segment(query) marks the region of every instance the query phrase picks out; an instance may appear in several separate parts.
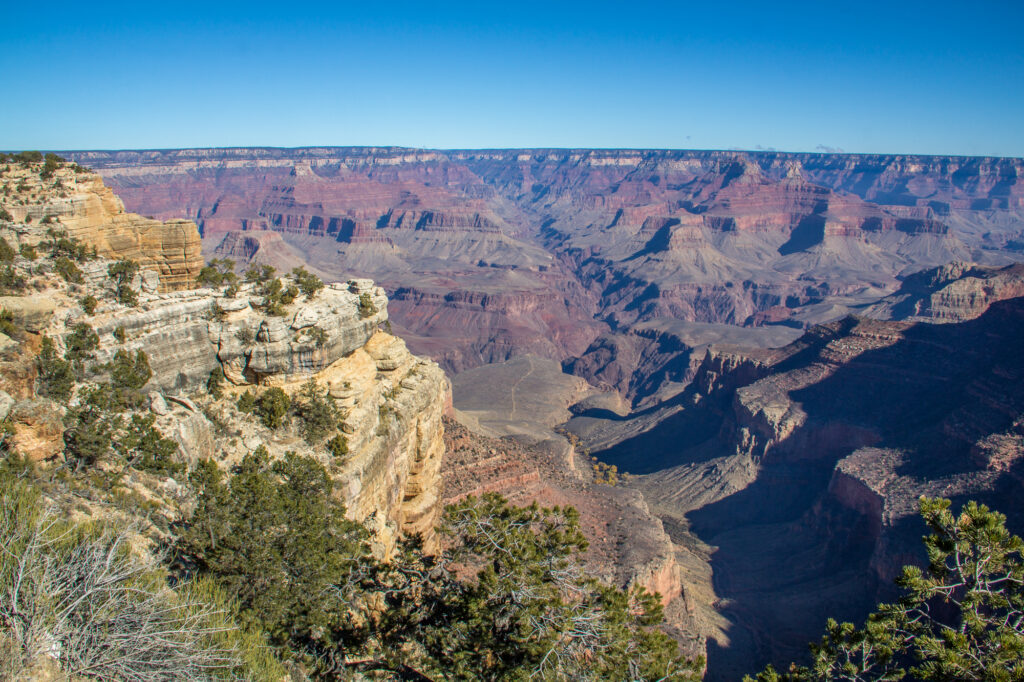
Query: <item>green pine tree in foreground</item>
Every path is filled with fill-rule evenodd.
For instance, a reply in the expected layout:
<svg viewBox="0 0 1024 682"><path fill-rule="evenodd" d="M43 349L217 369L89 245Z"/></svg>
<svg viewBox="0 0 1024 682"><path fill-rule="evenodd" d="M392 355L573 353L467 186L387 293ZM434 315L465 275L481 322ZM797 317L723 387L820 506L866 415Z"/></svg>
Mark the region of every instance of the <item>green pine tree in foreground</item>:
<svg viewBox="0 0 1024 682"><path fill-rule="evenodd" d="M237 601L243 621L251 628L267 632L282 658L293 660L316 679L341 679L356 671L406 679L467 680L697 680L701 664L680 657L676 643L655 628L662 616L659 599L639 588L623 591L603 584L583 573L579 559L586 546L574 509L514 508L498 495L470 498L447 509L439 531L445 549L437 555L424 555L416 537L403 543L391 561L379 562L370 555L366 530L345 517L345 508L334 493L334 482L317 461L292 455L273 463L259 450L246 458L232 477L226 477L212 462L201 463L191 478L198 499L195 511L179 530L178 553L187 573L212 579Z"/></svg>
<svg viewBox="0 0 1024 682"><path fill-rule="evenodd" d="M880 605L860 630L850 623L829 622L821 642L811 645L813 663L809 666L791 666L788 672L780 673L770 666L753 678L758 682L842 680L852 682L912 680L1007 682L1024 679L1024 542L1005 528L1005 516L973 501L966 504L957 517L950 510L950 500L920 498L920 512L932 532L924 540L930 562L925 570L907 565L897 583L905 593L896 603Z"/></svg>

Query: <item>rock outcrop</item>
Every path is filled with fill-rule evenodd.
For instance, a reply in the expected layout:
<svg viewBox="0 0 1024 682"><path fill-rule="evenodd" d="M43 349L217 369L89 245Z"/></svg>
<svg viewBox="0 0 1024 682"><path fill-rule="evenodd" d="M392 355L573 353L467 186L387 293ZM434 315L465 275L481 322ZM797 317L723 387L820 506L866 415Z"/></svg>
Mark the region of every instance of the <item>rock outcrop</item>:
<svg viewBox="0 0 1024 682"><path fill-rule="evenodd" d="M48 228L63 231L96 251L99 256L112 260L130 259L139 263L143 269L157 271L160 291L174 291L192 288L203 263L201 242L195 222L182 219L161 221L125 212L123 203L98 175L65 167L56 170L51 178L44 179L37 173L25 168L13 167L3 176L6 182L17 189L17 193L1 200L0 204L20 226L14 228L23 234L18 243L37 243L45 239Z"/></svg>
<svg viewBox="0 0 1024 682"><path fill-rule="evenodd" d="M229 467L262 445L274 459L290 451L319 459L334 478L351 517L368 524L375 553L386 557L401 535L422 534L426 548L432 550L441 497L440 467L444 452L442 415L450 406L450 388L443 372L434 362L413 356L400 338L388 334L388 300L383 289L365 278L327 285L312 295L302 294L293 277L284 276L273 291L265 281L215 289L194 286L200 261L198 233L191 222L163 223L124 213L120 201L95 176L65 165L46 179L39 164L8 167L2 178L19 184L8 216L0 217L0 235L22 255L7 255L5 286L22 295L0 296L0 306L17 339L0 348L0 403L9 421L9 444L35 462L51 463L64 452L65 418L72 419L84 385L110 379L108 362L122 352L133 358L144 353L153 376L141 389L143 402L132 409L150 412L158 431L178 444L177 460L190 466L207 457ZM248 390L258 395L275 386L296 397L309 380L333 397L343 423L332 427L344 445L329 451L322 441L306 441L296 420L271 430L235 407L240 394ZM87 350L75 372L80 386L67 405L36 397L37 355L44 336L54 340L59 355L81 330L96 334L98 348ZM142 269L130 283L136 302L127 306L116 293L107 267L122 257L138 261ZM157 485L134 472L124 479L141 498L180 495L180 485L168 477ZM71 239L63 248L74 257L63 276L51 251L62 236ZM215 397L207 388L212 376L221 377L223 397Z"/></svg>

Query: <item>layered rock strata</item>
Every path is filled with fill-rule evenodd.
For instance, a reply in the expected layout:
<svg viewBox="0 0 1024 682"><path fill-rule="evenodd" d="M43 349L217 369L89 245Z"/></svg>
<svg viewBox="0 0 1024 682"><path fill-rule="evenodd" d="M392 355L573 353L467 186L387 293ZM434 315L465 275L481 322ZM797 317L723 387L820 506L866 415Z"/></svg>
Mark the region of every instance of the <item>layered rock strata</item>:
<svg viewBox="0 0 1024 682"><path fill-rule="evenodd" d="M37 356L43 336L54 340L59 354L83 323L97 334L99 347L84 357L84 384L108 380L105 365L119 353L145 353L153 376L141 390L159 431L179 444L178 460L190 465L209 457L228 468L262 445L273 459L292 452L320 459L334 478L351 517L373 529L373 551L387 557L401 535L421 534L428 549L434 548L433 530L440 510L440 467L444 452L441 417L450 406L450 388L441 368L411 354L402 340L380 330L388 326L387 297L371 280L357 279L328 285L311 297L296 293L289 303L267 301L262 286L246 282L230 297L225 290L194 288L198 239L194 224L180 231L188 248L178 249L167 236L176 228L122 213L119 201L95 177L64 167L43 184L41 165L7 168L2 177L21 183L10 218L0 218L0 235L19 253L8 258L8 282L15 295L0 297L0 305L19 340L0 345L0 404L10 425L10 441L18 451L45 466L64 453L65 406L36 396ZM339 427L348 449L342 457L329 454L323 443L308 444L295 421L271 430L235 407L239 394L249 390L258 395L273 385L295 397L310 379L333 397L343 420ZM96 245L97 255L76 261L73 277L61 276L47 246L63 232L83 244ZM138 300L135 306L120 304L107 270L114 258L137 259L142 269L130 284ZM124 481L142 498L181 495L180 484L169 478L156 482L134 471ZM206 388L215 369L223 370L225 397L215 399ZM285 276L284 289L296 283Z"/></svg>
<svg viewBox="0 0 1024 682"><path fill-rule="evenodd" d="M165 218L188 217L200 223L207 248L242 259L257 258L288 268L304 260L330 279L371 276L392 294L394 323L418 352L428 353L453 373L531 352L569 362L604 334L629 334L635 326L669 320L726 325L785 325L800 328L839 318L898 289L901 275L960 259L1000 264L1024 258L1024 215L1020 159L630 150L518 150L440 151L387 148L258 149L79 152L73 158L98 168L136 210ZM645 383L609 376L608 384Z"/></svg>
<svg viewBox="0 0 1024 682"><path fill-rule="evenodd" d="M159 289L165 292L192 288L203 264L202 247L197 226L191 220L177 219L161 221L125 212L123 203L98 175L65 167L57 169L51 178L42 179L38 172L15 166L4 174L5 184L18 188L16 197L0 200L0 206L9 212L21 233L36 234L38 242L44 240L48 229L63 231L96 251L99 256L112 260L130 259L140 263L143 269L156 271L159 275Z"/></svg>

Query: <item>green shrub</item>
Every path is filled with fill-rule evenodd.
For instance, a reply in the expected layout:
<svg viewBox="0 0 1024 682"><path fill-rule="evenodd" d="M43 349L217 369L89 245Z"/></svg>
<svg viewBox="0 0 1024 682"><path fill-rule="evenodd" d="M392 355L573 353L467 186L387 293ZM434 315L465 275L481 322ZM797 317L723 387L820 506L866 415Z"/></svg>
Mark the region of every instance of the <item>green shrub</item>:
<svg viewBox="0 0 1024 682"><path fill-rule="evenodd" d="M233 260L226 259L213 259L201 269L196 281L200 284L216 288L226 284L232 286L236 285L238 281L238 277L234 271L235 264Z"/></svg>
<svg viewBox="0 0 1024 682"><path fill-rule="evenodd" d="M362 293L359 298L358 311L361 318L367 318L379 313L369 293Z"/></svg>
<svg viewBox="0 0 1024 682"><path fill-rule="evenodd" d="M127 340L127 335L126 331L124 327L119 325L120 326L116 327L112 333L115 338L118 342L123 344Z"/></svg>
<svg viewBox="0 0 1024 682"><path fill-rule="evenodd" d="M132 415L121 440L120 449L128 464L140 470L163 476L175 476L181 474L185 468L183 464L174 460L179 445L174 440L166 438L154 427L155 416L151 414L141 415Z"/></svg>
<svg viewBox="0 0 1024 682"><path fill-rule="evenodd" d="M139 271L140 267L138 263L129 259L124 259L108 266L108 276L114 281L116 290L116 298L121 304L132 307L138 305L138 299L137 292L131 288L131 284L134 278Z"/></svg>
<svg viewBox="0 0 1024 682"><path fill-rule="evenodd" d="M8 310L4 309L0 309L0 331L10 337L20 336L21 331L14 322L14 315Z"/></svg>
<svg viewBox="0 0 1024 682"><path fill-rule="evenodd" d="M267 265L257 265L253 264L244 274L245 281L259 285L263 285L271 281L274 277L276 270L273 266Z"/></svg>
<svg viewBox="0 0 1024 682"><path fill-rule="evenodd" d="M22 244L19 249L21 256L31 261L35 261L38 257L38 252L32 245Z"/></svg>
<svg viewBox="0 0 1024 682"><path fill-rule="evenodd" d="M9 243L4 238L0 237L0 262L10 263L14 260L16 253Z"/></svg>
<svg viewBox="0 0 1024 682"><path fill-rule="evenodd" d="M51 178L57 169L58 170L63 164L63 159L57 155L48 153L45 157L44 165L40 173L40 178L45 180Z"/></svg>
<svg viewBox="0 0 1024 682"><path fill-rule="evenodd" d="M286 312L284 306L294 300L294 296L291 291L284 292L281 280L276 278L267 282L261 286L260 291L261 295L264 296L264 311L267 315L276 316L283 316Z"/></svg>
<svg viewBox="0 0 1024 682"><path fill-rule="evenodd" d="M546 679L553 680L700 680L703 661L688 661L680 656L677 642L653 627L662 620L662 607L658 597L637 586L624 591L604 584L584 573L580 562L587 543L579 527L579 514L572 508L511 507L502 496L492 493L447 507L439 531L443 538L445 564L466 567L467 579L458 579L450 572L440 580L431 578L426 603L436 600L435 611L445 617L424 621L422 640L436 667L447 679L470 680ZM431 610L409 603L406 611L413 615Z"/></svg>
<svg viewBox="0 0 1024 682"><path fill-rule="evenodd" d="M307 443L315 444L320 442L337 429L340 422L340 413L333 399L326 390L321 390L314 379L310 379L303 386L294 404L294 411L300 422L300 432Z"/></svg>
<svg viewBox="0 0 1024 682"><path fill-rule="evenodd" d="M339 459L348 454L349 448L347 438L342 434L338 434L327 441L326 446L329 453L335 458Z"/></svg>
<svg viewBox="0 0 1024 682"><path fill-rule="evenodd" d="M303 295L311 301L325 285L321 279L309 272L303 267L298 267L293 269L291 273Z"/></svg>
<svg viewBox="0 0 1024 682"><path fill-rule="evenodd" d="M316 326L314 326L308 329L309 337L313 342L317 348L323 348L326 344L329 338L329 337L326 331Z"/></svg>
<svg viewBox="0 0 1024 682"><path fill-rule="evenodd" d="M319 665L328 665L326 656L343 661L347 648L365 641L365 633L346 601L354 593L362 568L370 562L365 529L345 517L345 507L335 494L335 483L318 461L291 453L272 464L263 446L245 457L233 476L228 479L212 460L201 461L189 478L196 497L196 509L179 530L177 549L183 560L200 574L214 579L238 604L245 622L261 626L269 633L272 642L317 671Z"/></svg>
<svg viewBox="0 0 1024 682"><path fill-rule="evenodd" d="M37 392L41 395L52 398L62 403L66 403L70 398L75 381L75 373L71 362L65 360L58 355L54 341L43 335L40 352L36 359L37 379Z"/></svg>
<svg viewBox="0 0 1024 682"><path fill-rule="evenodd" d="M256 400L255 412L265 426L272 429L280 428L285 422L291 405L290 397L280 387L272 387L263 392Z"/></svg>
<svg viewBox="0 0 1024 682"><path fill-rule="evenodd" d="M152 376L147 354L141 350L137 350L134 357L128 352L124 350L118 350L110 366L111 378L115 387L135 390L139 390L149 381Z"/></svg>
<svg viewBox="0 0 1024 682"><path fill-rule="evenodd" d="M12 222L14 221L13 216L4 208L0 208L0 219L5 221ZM9 192L5 186L5 194L9 194Z"/></svg>
<svg viewBox="0 0 1024 682"><path fill-rule="evenodd" d="M241 394L236 404L238 410L243 413L250 414L254 413L256 408L256 397L248 389L245 392Z"/></svg>
<svg viewBox="0 0 1024 682"><path fill-rule="evenodd" d="M61 276L64 280L70 283L82 283L84 280L84 273L72 260L62 255L57 258L54 262L54 268Z"/></svg>
<svg viewBox="0 0 1024 682"><path fill-rule="evenodd" d="M207 383L207 391L216 399L220 399L223 395L223 385L225 378L223 370L221 366L217 365L210 373Z"/></svg>
<svg viewBox="0 0 1024 682"><path fill-rule="evenodd" d="M299 290L297 287L290 285L280 294L280 302L285 305L291 305L299 294Z"/></svg>
<svg viewBox="0 0 1024 682"><path fill-rule="evenodd" d="M99 302L94 296L90 294L79 299L80 306L85 313L89 315L94 314Z"/></svg>
<svg viewBox="0 0 1024 682"><path fill-rule="evenodd" d="M74 324L71 333L65 337L65 344L66 348L65 359L71 362L75 370L76 378L81 379L84 375L84 363L94 357L93 352L99 348L99 337L89 324L82 322Z"/></svg>
<svg viewBox="0 0 1024 682"><path fill-rule="evenodd" d="M37 151L23 151L21 152L11 154L11 159L23 165L28 165L34 163L38 163L43 161L43 156L41 152Z"/></svg>
<svg viewBox="0 0 1024 682"><path fill-rule="evenodd" d="M25 277L14 270L12 266L8 265L0 269L0 291L7 293L16 293L24 290L27 284Z"/></svg>
<svg viewBox="0 0 1024 682"><path fill-rule="evenodd" d="M143 403L143 396L141 390L152 376L147 354L141 350L137 350L134 356L124 349L119 349L107 367L111 376L111 386L116 393L118 404L124 408L137 407Z"/></svg>
<svg viewBox="0 0 1024 682"><path fill-rule="evenodd" d="M48 244L51 251L51 256L55 259L62 256L78 262L83 262L90 257L90 253L86 246L82 244L76 239L68 236L66 232L50 227L47 231L47 235L50 240Z"/></svg>
<svg viewBox="0 0 1024 682"><path fill-rule="evenodd" d="M107 460L114 453L114 441L123 427L123 419L111 410L116 408L117 398L109 387L100 385L83 388L80 397L79 404L68 410L65 420L67 427L64 434L65 450L65 459L76 472L92 466L98 462Z"/></svg>

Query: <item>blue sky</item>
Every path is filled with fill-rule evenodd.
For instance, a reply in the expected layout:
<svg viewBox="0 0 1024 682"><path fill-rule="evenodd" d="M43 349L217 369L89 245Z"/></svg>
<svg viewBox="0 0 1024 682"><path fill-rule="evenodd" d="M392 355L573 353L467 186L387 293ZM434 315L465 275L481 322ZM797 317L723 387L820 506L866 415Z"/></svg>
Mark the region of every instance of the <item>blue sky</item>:
<svg viewBox="0 0 1024 682"><path fill-rule="evenodd" d="M0 149L113 149L213 146L390 145L442 148L521 147L612 147L788 150L1024 156L1024 4L1021 0L957 2L837 2L658 2L486 2L469 3L345 2L205 3L8 3L2 13L4 29L0 38Z"/></svg>

